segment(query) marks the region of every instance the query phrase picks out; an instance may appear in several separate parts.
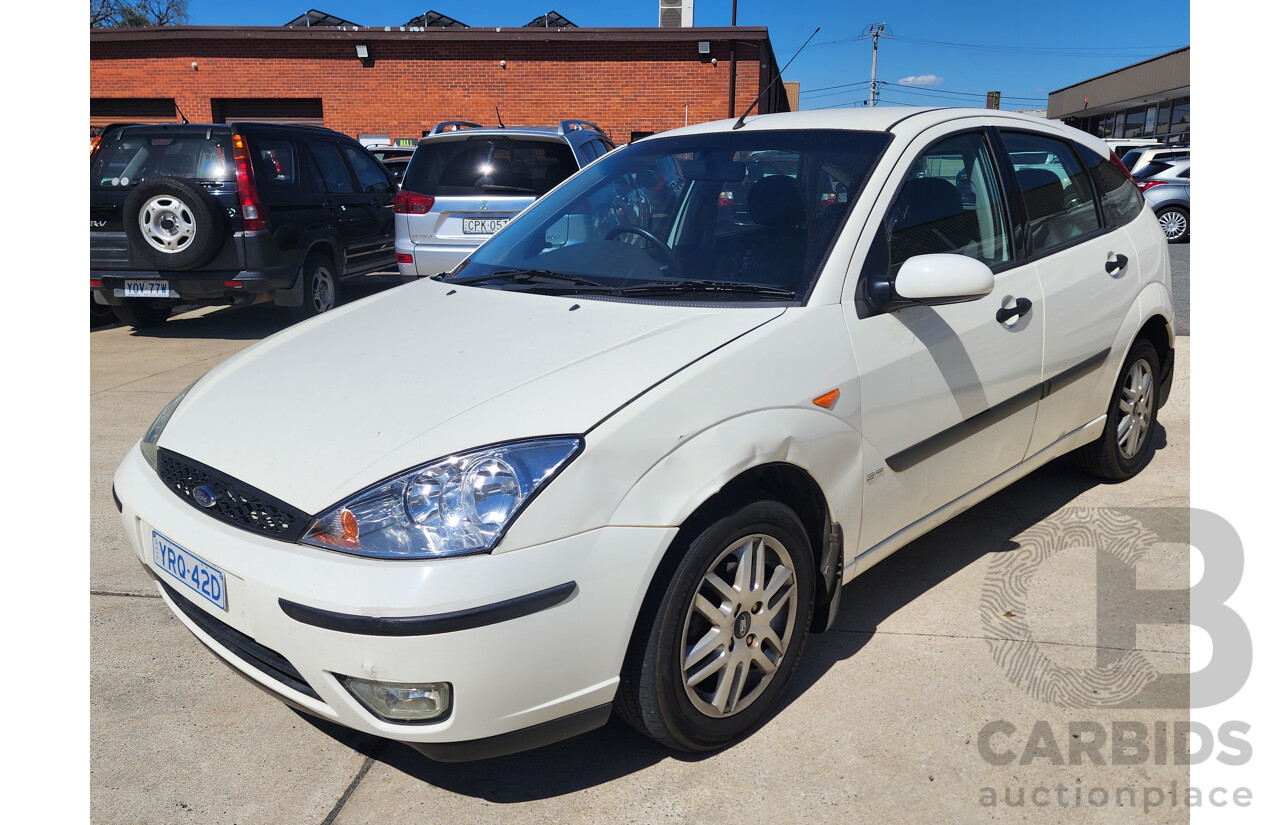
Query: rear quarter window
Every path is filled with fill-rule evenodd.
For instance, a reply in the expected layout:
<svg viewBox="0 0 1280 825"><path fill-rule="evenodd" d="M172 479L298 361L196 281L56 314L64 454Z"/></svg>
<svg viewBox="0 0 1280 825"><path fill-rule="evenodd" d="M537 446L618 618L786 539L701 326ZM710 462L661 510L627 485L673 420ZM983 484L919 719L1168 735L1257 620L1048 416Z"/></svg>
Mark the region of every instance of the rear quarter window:
<svg viewBox="0 0 1280 825"><path fill-rule="evenodd" d="M1131 222L1142 212L1145 202L1139 190L1126 175L1106 158L1087 148L1078 146L1078 153L1086 165L1100 195L1104 220L1108 227L1121 226Z"/></svg>

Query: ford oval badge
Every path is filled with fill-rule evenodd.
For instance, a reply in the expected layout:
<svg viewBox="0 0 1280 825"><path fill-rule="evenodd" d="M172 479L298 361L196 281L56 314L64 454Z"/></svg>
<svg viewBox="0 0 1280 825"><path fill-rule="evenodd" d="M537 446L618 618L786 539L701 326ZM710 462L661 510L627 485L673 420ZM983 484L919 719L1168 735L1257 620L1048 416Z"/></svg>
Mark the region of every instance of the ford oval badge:
<svg viewBox="0 0 1280 825"><path fill-rule="evenodd" d="M212 507L216 502L216 494L208 485L202 485L192 489L192 498L198 505L205 508Z"/></svg>

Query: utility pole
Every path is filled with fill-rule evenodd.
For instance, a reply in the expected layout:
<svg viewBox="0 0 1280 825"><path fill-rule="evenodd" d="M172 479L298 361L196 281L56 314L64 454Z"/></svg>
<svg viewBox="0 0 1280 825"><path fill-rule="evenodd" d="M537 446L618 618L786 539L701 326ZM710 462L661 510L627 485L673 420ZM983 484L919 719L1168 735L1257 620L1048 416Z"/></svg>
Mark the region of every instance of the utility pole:
<svg viewBox="0 0 1280 825"><path fill-rule="evenodd" d="M873 107L876 105L877 91L876 71L878 50L878 40L885 28L885 23L880 23L871 25L869 34L873 40L873 50L870 89L869 107Z"/></svg>
<svg viewBox="0 0 1280 825"><path fill-rule="evenodd" d="M730 65L728 118L734 118L736 115L736 38L730 40ZM736 28L736 22L737 0L733 0L732 4L731 23L731 28Z"/></svg>

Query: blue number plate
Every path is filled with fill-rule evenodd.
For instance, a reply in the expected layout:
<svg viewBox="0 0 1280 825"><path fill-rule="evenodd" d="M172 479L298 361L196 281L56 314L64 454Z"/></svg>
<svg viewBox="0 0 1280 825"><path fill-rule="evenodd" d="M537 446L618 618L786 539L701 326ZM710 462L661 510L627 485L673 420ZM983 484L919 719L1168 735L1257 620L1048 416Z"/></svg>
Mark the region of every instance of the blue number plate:
<svg viewBox="0 0 1280 825"><path fill-rule="evenodd" d="M153 560L156 566L199 595L223 610L227 610L225 576L222 571L169 540L154 530L152 536Z"/></svg>

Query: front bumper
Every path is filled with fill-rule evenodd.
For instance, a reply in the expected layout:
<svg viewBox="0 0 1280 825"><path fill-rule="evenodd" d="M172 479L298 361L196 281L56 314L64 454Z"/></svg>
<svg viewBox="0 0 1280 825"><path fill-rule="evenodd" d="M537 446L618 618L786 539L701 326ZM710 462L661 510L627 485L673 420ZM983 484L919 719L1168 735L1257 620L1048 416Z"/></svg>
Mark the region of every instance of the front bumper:
<svg viewBox="0 0 1280 825"><path fill-rule="evenodd" d="M168 490L134 447L114 478L124 528L138 558L162 583L163 598L193 634L246 677L300 710L363 732L405 742L436 758L478 758L536 746L604 724L643 593L662 553L676 533L674 528L608 527L509 552L429 561L394 561L365 559L261 537L210 518ZM342 675L400 683L450 682L454 701L449 716L437 722L391 723L372 715L339 681ZM226 611L203 601L151 560L152 530L220 569L226 576ZM301 684L280 678L272 653L282 659ZM330 616L361 619L348 627ZM530 597L544 597L528 611Z"/></svg>

